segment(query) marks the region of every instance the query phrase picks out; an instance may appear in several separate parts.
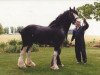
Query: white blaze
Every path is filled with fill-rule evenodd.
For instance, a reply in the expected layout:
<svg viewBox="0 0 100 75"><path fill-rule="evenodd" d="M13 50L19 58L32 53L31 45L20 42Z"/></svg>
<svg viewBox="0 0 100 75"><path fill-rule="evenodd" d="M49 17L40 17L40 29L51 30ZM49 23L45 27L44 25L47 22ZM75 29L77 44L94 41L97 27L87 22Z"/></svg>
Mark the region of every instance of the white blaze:
<svg viewBox="0 0 100 75"><path fill-rule="evenodd" d="M77 16L74 12L73 14L75 18L78 18L78 14Z"/></svg>

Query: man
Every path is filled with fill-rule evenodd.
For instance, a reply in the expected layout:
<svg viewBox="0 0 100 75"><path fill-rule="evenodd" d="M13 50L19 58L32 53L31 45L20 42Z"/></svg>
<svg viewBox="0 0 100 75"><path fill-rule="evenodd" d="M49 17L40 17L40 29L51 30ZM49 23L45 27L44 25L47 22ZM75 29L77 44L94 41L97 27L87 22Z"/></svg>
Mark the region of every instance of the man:
<svg viewBox="0 0 100 75"><path fill-rule="evenodd" d="M72 34L71 43L75 38L75 51L76 55L77 63L81 63L81 61L82 59L84 64L86 64L87 60L86 51L85 45L84 36L85 31L89 26L85 18L83 19L84 25L85 26L81 26L81 22L78 20L77 19L75 25L76 27L73 31L73 36Z"/></svg>

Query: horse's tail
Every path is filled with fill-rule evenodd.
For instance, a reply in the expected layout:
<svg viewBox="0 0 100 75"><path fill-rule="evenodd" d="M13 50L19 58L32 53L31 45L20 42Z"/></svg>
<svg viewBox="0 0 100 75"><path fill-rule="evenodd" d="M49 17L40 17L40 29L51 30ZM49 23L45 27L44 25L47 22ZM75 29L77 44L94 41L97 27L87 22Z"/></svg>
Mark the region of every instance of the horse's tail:
<svg viewBox="0 0 100 75"><path fill-rule="evenodd" d="M21 31L22 30L18 31L21 35Z"/></svg>

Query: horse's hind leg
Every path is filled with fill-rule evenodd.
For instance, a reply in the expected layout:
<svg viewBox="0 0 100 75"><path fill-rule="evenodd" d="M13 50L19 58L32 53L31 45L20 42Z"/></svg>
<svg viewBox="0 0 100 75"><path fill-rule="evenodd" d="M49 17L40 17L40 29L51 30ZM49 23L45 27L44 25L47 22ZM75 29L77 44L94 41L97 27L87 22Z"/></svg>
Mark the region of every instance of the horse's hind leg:
<svg viewBox="0 0 100 75"><path fill-rule="evenodd" d="M31 50L32 46L28 46L26 52L26 58L25 62L26 66L31 67L35 67L37 65L33 62L32 62L30 54L31 56Z"/></svg>
<svg viewBox="0 0 100 75"><path fill-rule="evenodd" d="M26 52L27 47L22 47L20 54L20 56L18 60L18 64L17 64L19 68L26 68L26 66L24 62L24 56Z"/></svg>

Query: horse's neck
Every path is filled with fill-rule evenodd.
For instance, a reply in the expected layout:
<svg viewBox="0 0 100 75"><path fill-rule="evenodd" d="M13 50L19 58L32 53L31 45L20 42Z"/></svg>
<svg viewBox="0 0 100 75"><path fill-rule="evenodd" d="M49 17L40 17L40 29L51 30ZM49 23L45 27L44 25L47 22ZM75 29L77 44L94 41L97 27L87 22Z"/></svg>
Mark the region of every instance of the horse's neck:
<svg viewBox="0 0 100 75"><path fill-rule="evenodd" d="M49 27L54 28L61 28L61 25L57 23L56 23L55 19L54 21L52 21L50 25L49 26Z"/></svg>
<svg viewBox="0 0 100 75"><path fill-rule="evenodd" d="M50 25L49 26L49 27L54 28L63 29L66 36L66 34L67 34L71 24L71 22L69 18L67 18L66 22L65 20L61 21L60 22L61 18L59 21L57 20L52 21Z"/></svg>
<svg viewBox="0 0 100 75"><path fill-rule="evenodd" d="M65 33L66 36L68 32L70 27L71 23L66 22L68 23L62 27Z"/></svg>
<svg viewBox="0 0 100 75"><path fill-rule="evenodd" d="M70 22L66 22L65 24L57 24L53 23L55 24L52 23L50 26L49 24L49 27L54 28L63 29L63 30L66 36L67 34L71 24Z"/></svg>

